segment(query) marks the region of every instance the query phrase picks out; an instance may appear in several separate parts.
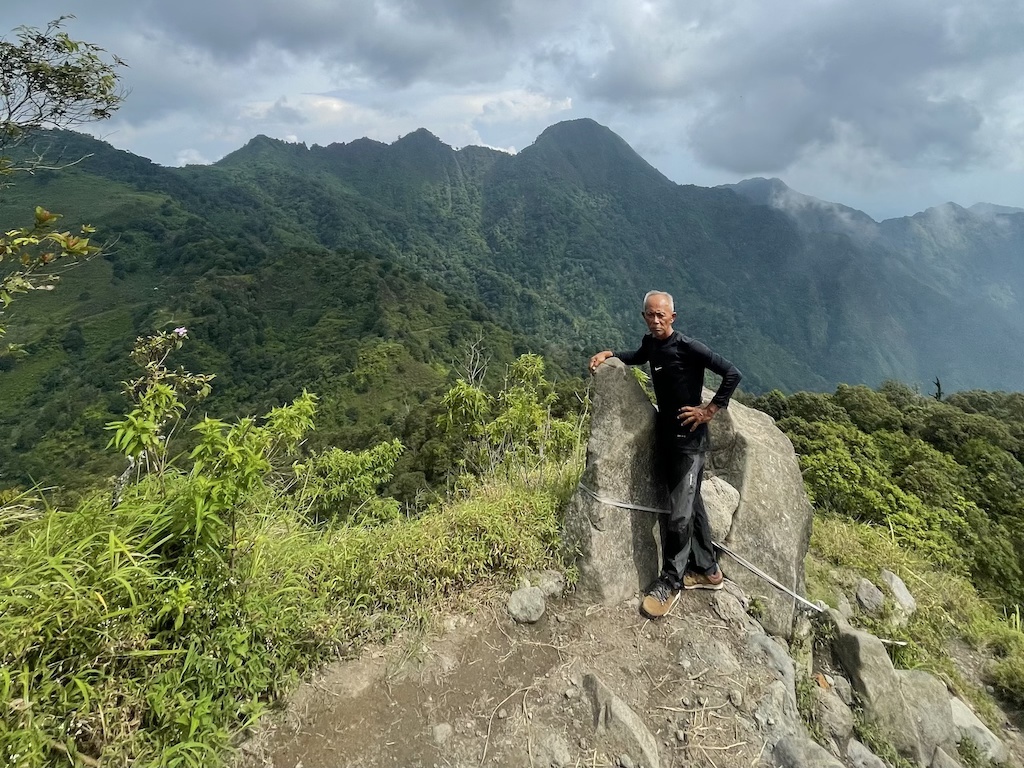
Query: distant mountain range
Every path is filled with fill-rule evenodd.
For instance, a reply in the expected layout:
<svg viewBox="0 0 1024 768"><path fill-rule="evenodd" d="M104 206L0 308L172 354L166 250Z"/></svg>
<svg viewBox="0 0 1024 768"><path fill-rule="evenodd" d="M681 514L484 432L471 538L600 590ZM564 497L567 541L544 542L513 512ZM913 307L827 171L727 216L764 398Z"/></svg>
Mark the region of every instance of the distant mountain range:
<svg viewBox="0 0 1024 768"><path fill-rule="evenodd" d="M830 389L840 382L877 384L890 377L927 387L938 376L944 388L1024 389L1024 210L989 204L937 206L915 216L876 222L858 210L801 195L777 180L755 179L711 189L672 183L608 129L588 119L553 125L516 156L475 146L454 150L422 128L389 145L366 139L321 148L258 137L213 165L165 168L85 136L63 133L49 136L66 157L91 155L73 169L23 178L0 199L0 218L6 226L25 221L35 203L66 214L68 222L89 221L118 242L106 257L67 274L56 292L11 306L11 340L25 342L32 355L0 371L0 428L12 436L0 448L0 465L36 451L51 455L61 430L86 432L122 405L112 384L125 376L119 361L134 336L162 323L189 324L198 342L189 354L196 370L217 371L219 407L242 411L275 403L302 387L335 388L331 434L354 443L400 433L411 404L442 387L451 361L480 333L499 362L527 348L544 354L556 369L582 374L584 359L598 349L635 346L644 330L639 313L641 296L654 287L676 296L679 329L710 344L742 369L746 389ZM356 388L355 370L384 342L407 370L403 380L388 379L388 406Z"/></svg>

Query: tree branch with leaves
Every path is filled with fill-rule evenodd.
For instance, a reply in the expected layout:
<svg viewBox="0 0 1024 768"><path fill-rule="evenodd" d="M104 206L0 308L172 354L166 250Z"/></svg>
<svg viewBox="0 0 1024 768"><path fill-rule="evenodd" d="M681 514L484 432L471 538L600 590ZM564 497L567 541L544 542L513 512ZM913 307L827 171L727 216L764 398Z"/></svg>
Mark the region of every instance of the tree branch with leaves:
<svg viewBox="0 0 1024 768"><path fill-rule="evenodd" d="M11 177L18 172L30 173L42 169L58 169L79 161L46 163L45 153L36 148L26 149L27 144L40 130L71 128L85 123L109 118L123 101L125 91L120 87L119 70L126 65L117 56L107 56L103 48L91 43L73 40L61 27L72 16L62 16L41 29L23 26L15 30L15 40L0 39L0 190L12 184ZM76 234L58 229L59 215L37 206L30 226L0 229L0 313L20 294L36 290L51 290L59 278L55 270L58 263L90 257L100 251L88 238L95 230L86 225ZM6 332L6 325L0 318L0 337Z"/></svg>

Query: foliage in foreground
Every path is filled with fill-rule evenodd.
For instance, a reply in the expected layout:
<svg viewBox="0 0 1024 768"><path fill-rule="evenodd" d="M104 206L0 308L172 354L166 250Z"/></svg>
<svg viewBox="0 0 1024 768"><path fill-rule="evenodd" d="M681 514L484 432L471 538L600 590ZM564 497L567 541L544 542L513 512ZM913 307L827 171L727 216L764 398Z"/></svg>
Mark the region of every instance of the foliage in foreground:
<svg viewBox="0 0 1024 768"><path fill-rule="evenodd" d="M960 392L942 401L924 396L897 382L887 382L877 392L862 386L841 385L833 395L800 392L787 398L777 391L754 399L752 404L774 416L792 440L799 457L809 495L819 512L886 528L900 544L955 573L969 577L983 593L1010 609L1024 598L1024 393Z"/></svg>
<svg viewBox="0 0 1024 768"><path fill-rule="evenodd" d="M906 646L888 646L895 665L902 668L926 668L948 681L959 696L971 700L980 714L999 727L991 703L980 690L964 679L951 659L951 644L962 641L991 653L995 659L984 671L986 681L997 687L1004 696L1018 705L1024 704L1024 632L978 592L969 579L929 562L921 553L901 545L891 532L876 526L827 515L816 517L807 567L809 597L837 607L837 595L856 586L845 581L851 573L878 581L882 568L891 570L902 578L914 594L918 609L904 628L860 617L857 621L866 628L894 639L908 641Z"/></svg>
<svg viewBox="0 0 1024 768"><path fill-rule="evenodd" d="M189 454L173 454L167 445L184 411L181 398L194 391L195 377L163 363L188 332L178 330L139 341L136 352L145 373L127 386L136 407L112 427L113 443L146 472L122 490L113 509L107 495L92 497L70 512L51 508L34 518L10 502L0 554L0 756L10 764L41 767L64 759L72 764L191 766L216 764L230 740L303 673L369 639L383 639L439 602L481 580L510 578L523 570L555 564L558 548L558 511L577 472L580 446L550 437L564 433L543 394L549 391L539 358L523 358L503 392L483 395L494 407L483 420L494 460L483 473L465 472L457 484L458 498L440 502L413 520L397 514L395 502L376 495L400 446L388 445L361 455L331 450L284 469L280 457L294 451L311 422L314 399L309 394L261 419L230 423L207 419L196 426L197 442ZM540 451L525 455L507 450L512 433ZM469 439L465 451L480 456L481 445Z"/></svg>
<svg viewBox="0 0 1024 768"><path fill-rule="evenodd" d="M776 418L793 441L816 513L807 570L809 594L834 606L840 593L852 594L860 575L879 583L883 567L897 573L914 593L919 609L905 628L860 617L865 628L910 642L905 646L890 646L895 664L903 668L926 667L941 675L992 719L992 702L964 680L951 660L951 645L962 641L991 653L994 659L984 672L986 679L1015 704L1024 704L1024 636L1019 618L1024 589L1021 567L1024 544L1020 533L1024 517L1024 393L960 392L943 401L925 397L899 383L887 382L879 390L841 385L834 394L800 393L787 397L776 391L749 401Z"/></svg>
<svg viewBox="0 0 1024 768"><path fill-rule="evenodd" d="M15 40L0 38L0 189L10 186L11 175L64 167L70 163L56 159L57 166L46 166L44 156L36 149L25 153L24 144L41 128L68 127L108 118L124 100L119 85L119 68L125 65L117 56L108 59L103 49L93 44L72 39L61 27L68 17L61 17L43 28L21 27L15 31ZM88 235L95 231L89 226L82 227L80 236L55 229L60 216L36 205L33 225L12 229L5 225L0 230L0 337L6 332L3 311L17 295L31 291L52 289L58 277L52 270L58 262L96 255L100 250L89 243Z"/></svg>

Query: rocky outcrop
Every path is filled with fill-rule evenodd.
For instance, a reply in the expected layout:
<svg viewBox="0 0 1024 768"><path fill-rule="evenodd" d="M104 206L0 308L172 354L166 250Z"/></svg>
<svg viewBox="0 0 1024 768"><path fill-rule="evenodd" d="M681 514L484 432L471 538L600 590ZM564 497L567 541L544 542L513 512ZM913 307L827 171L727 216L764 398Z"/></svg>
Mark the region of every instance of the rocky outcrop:
<svg viewBox="0 0 1024 768"><path fill-rule="evenodd" d="M711 424L713 446L703 495L717 540L801 595L804 590L803 563L809 541L812 513L792 445L769 416L734 402L730 408L719 412ZM590 438L582 484L599 497L657 509L667 509L666 493L654 480L653 465L655 409L625 365L613 358L598 368L595 377ZM629 598L655 578L659 569L655 514L622 509L603 503L579 488L571 502L565 518L565 542L578 559L580 570L579 590L590 599L610 603ZM795 601L723 555L721 561L728 576L746 592L759 597L762 623L770 633L790 637L795 613Z"/></svg>
<svg viewBox="0 0 1024 768"><path fill-rule="evenodd" d="M868 633L852 628L836 611L830 611L827 620L831 623L832 649L836 659L848 676L863 708L865 718L904 756L920 766L931 766L937 753L956 754L956 746L962 737L975 733L975 725L984 730L993 741L978 736L986 745L981 748L988 755L1006 755L1005 748L957 699L951 698L944 683L928 673L918 670L895 670L881 640Z"/></svg>
<svg viewBox="0 0 1024 768"><path fill-rule="evenodd" d="M597 369L593 391L590 438L588 443L586 468L580 482L599 496L654 508L668 508L666 494L652 482L655 408L624 364L613 357ZM644 589L659 573L656 514L646 512L624 510L599 502L584 490L578 488L566 511L564 537L566 545L578 558L580 574L577 590L588 599L608 603L621 601Z"/></svg>
<svg viewBox="0 0 1024 768"><path fill-rule="evenodd" d="M1008 750L1001 740L990 731L964 702L957 698L953 698L950 703L953 724L959 739L970 739L986 759L1000 763L1006 761L1008 757Z"/></svg>
<svg viewBox="0 0 1024 768"><path fill-rule="evenodd" d="M734 402L717 414L710 424L713 448L710 459L711 470L739 491L739 501L728 536L723 543L798 594L803 595L805 589L804 562L810 539L813 511L806 494L798 461L790 441L766 414ZM724 555L721 561L726 572L747 594L759 597L762 624L770 633L790 638L797 605L791 597L771 586ZM705 389L705 401L714 395Z"/></svg>

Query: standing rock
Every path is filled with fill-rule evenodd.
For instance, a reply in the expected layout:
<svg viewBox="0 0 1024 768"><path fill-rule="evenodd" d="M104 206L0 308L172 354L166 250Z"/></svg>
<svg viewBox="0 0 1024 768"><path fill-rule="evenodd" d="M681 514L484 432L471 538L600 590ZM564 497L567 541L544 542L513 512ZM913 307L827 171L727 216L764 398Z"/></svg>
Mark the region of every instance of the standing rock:
<svg viewBox="0 0 1024 768"><path fill-rule="evenodd" d="M651 508L667 509L668 503L664 490L658 487L653 474L655 408L622 361L612 357L596 370L586 465L580 484L601 497ZM625 600L654 580L660 571L656 514L617 508L599 501L579 487L569 503L564 520L564 540L569 552L578 556L580 575L577 589L585 598L609 604Z"/></svg>
<svg viewBox="0 0 1024 768"><path fill-rule="evenodd" d="M884 594L872 582L863 577L858 584L856 592L856 599L864 611L873 616L877 616L881 614L884 604Z"/></svg>
<svg viewBox="0 0 1024 768"><path fill-rule="evenodd" d="M967 705L957 697L950 700L952 719L960 739L969 738L979 749L986 759L999 763L1005 762L1009 754L1005 745L987 728Z"/></svg>
<svg viewBox="0 0 1024 768"><path fill-rule="evenodd" d="M568 551L577 558L580 571L579 590L584 598L609 604L623 601L645 588L659 574L657 514L619 508L601 499L668 511L668 499L653 473L655 409L625 365L613 357L596 370L586 470L566 512L563 538ZM712 447L708 465L706 498L722 513L717 527L728 534L722 543L801 595L804 591L804 561L810 538L812 511L791 442L767 415L734 402L711 421ZM723 556L723 567L745 592L758 595L763 608L761 622L769 632L789 638L796 609L793 600ZM739 496L728 525L728 509L736 502L730 488ZM714 394L705 390L705 400Z"/></svg>
<svg viewBox="0 0 1024 768"><path fill-rule="evenodd" d="M798 461L789 439L766 414L733 401L710 422L712 449L709 463L712 473L726 481L739 492L740 501L724 544L784 585L801 595L805 593L804 560L809 546L813 509L807 497ZM746 593L757 596L762 607L760 622L768 632L790 639L796 610L796 602L723 554L721 561L726 572ZM704 400L710 400L714 393L704 390Z"/></svg>
<svg viewBox="0 0 1024 768"><path fill-rule="evenodd" d="M534 623L542 617L545 611L545 604L544 595L539 587L524 587L513 592L510 596L507 603L507 609L511 617L518 623Z"/></svg>

